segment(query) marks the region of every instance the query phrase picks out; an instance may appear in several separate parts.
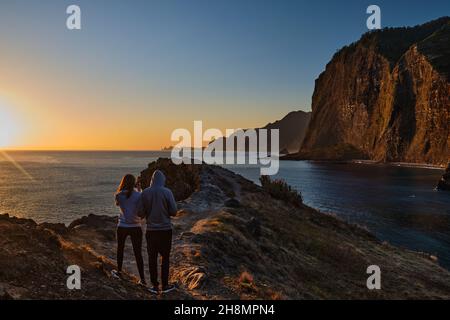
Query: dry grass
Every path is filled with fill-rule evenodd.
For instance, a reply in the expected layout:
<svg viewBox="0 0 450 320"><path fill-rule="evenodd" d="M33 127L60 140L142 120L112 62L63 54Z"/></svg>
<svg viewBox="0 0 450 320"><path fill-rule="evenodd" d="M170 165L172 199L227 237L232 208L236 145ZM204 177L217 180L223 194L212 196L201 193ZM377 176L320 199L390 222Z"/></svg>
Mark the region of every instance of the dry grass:
<svg viewBox="0 0 450 320"><path fill-rule="evenodd" d="M285 201L299 208L302 205L303 201L301 193L300 193L287 184L284 180L280 179L271 180L270 176L261 176L260 181L263 189L267 192L273 197L277 199Z"/></svg>
<svg viewBox="0 0 450 320"><path fill-rule="evenodd" d="M239 278L239 282L241 286L245 286L246 287L250 286L254 283L254 279L253 275L246 271L242 272Z"/></svg>

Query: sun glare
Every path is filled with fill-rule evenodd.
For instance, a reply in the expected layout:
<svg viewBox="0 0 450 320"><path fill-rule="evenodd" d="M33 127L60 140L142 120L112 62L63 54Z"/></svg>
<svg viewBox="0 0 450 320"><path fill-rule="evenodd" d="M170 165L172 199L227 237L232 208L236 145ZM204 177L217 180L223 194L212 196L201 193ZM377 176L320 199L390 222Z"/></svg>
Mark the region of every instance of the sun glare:
<svg viewBox="0 0 450 320"><path fill-rule="evenodd" d="M7 107L0 102L0 148L4 148L11 147L18 132L18 124L11 109Z"/></svg>
<svg viewBox="0 0 450 320"><path fill-rule="evenodd" d="M32 181L35 181L33 177L29 174L25 168L24 168L9 155L4 149L13 146L14 141L15 137L18 133L19 129L17 119L13 113L13 109L2 101L0 101L0 158L9 162L17 168L21 172Z"/></svg>

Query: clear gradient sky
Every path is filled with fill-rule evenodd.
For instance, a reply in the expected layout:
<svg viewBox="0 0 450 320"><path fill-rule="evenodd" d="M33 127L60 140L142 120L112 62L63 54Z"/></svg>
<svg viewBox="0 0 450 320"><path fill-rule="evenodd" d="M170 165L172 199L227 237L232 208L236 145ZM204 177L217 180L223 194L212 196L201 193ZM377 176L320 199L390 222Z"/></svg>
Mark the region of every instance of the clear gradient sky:
<svg viewBox="0 0 450 320"><path fill-rule="evenodd" d="M301 109L309 111L315 80L335 52L343 46L357 40L366 30L367 6L375 3L382 8L382 26L411 26L450 14L450 1L366 1L208 0L158 1L70 0L0 0L0 133L0 143L10 148L35 149L100 149L129 150L158 149L171 144L170 135L175 128L192 128L193 120L203 120L206 127L221 128L257 127L280 118L290 111ZM66 30L66 7L71 4L80 5L82 12L82 31Z"/></svg>

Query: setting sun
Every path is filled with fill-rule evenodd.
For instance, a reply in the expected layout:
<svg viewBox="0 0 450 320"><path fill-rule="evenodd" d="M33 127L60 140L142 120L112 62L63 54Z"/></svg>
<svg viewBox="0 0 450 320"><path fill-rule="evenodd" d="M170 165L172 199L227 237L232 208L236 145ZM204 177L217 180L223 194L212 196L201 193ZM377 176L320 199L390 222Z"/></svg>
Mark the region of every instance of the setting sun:
<svg viewBox="0 0 450 320"><path fill-rule="evenodd" d="M16 119L10 108L1 102L0 103L0 148L11 147L14 142L14 139L18 132L18 124Z"/></svg>

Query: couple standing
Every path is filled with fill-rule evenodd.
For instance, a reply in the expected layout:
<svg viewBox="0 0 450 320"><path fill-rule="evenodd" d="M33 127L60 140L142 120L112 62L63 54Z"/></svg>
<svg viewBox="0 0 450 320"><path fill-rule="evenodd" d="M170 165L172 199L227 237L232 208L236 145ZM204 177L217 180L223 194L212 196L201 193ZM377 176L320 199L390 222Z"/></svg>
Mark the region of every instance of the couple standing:
<svg viewBox="0 0 450 320"><path fill-rule="evenodd" d="M136 182L136 178L129 174L123 177L119 187L115 196L116 204L120 209L119 220L117 230L117 265L118 269L112 272L113 276L120 278L122 269L124 249L126 238L130 235L140 277L140 285L146 286L142 253L142 220L146 219L146 237L150 276L152 287L148 290L155 295L160 292L158 277L158 255L161 255L161 271L162 293L166 293L175 289L174 285L169 284L169 276L170 254L172 243L172 230L171 217L176 215L177 207L173 194L170 189L165 187L165 175L157 169L153 174L150 187L141 192L140 184Z"/></svg>

